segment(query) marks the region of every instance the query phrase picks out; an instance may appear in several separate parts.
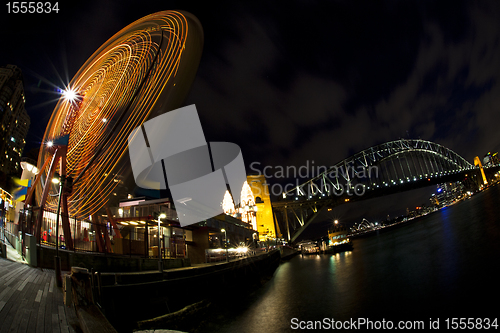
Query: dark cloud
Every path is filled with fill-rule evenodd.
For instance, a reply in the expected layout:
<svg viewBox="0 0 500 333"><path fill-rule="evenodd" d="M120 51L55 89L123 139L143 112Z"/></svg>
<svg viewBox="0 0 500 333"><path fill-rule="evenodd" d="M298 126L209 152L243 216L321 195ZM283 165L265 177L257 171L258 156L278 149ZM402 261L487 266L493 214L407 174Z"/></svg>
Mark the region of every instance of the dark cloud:
<svg viewBox="0 0 500 333"><path fill-rule="evenodd" d="M385 6L371 5L366 8L353 8L348 4L305 6L291 4L286 16L271 12L258 16L254 13L239 18L235 30L239 40L230 40L217 52L218 57L207 57L201 65L200 74L193 88L190 101L199 104L200 111L207 114L205 121L213 128L232 127L241 144L247 145L248 155L273 164L296 164L313 159L330 165L357 151L375 144L408 136L437 141L457 151L469 160L490 150L498 149L498 137L494 122L490 122L497 99L499 15L498 5L492 1L481 7L474 2L443 3L439 5L422 2L409 3L405 8L399 3L385 2ZM213 98L206 103L200 96ZM245 138L252 140L254 144L247 144Z"/></svg>

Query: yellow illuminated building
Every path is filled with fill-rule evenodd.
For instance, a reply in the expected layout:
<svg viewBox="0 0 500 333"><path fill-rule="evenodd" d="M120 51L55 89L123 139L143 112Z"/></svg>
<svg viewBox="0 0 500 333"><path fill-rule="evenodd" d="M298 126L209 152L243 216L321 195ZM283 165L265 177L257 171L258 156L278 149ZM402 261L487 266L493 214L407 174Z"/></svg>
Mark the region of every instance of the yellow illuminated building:
<svg viewBox="0 0 500 333"><path fill-rule="evenodd" d="M480 170L484 185L486 185L488 184L483 168L482 164L478 156L476 156L474 160L474 164L475 166L479 166Z"/></svg>
<svg viewBox="0 0 500 333"><path fill-rule="evenodd" d="M259 240L264 241L276 238L276 232L273 218L273 214L270 196L268 186L264 175L251 175L247 177L247 181L251 188L255 199L255 204L257 208L256 216L257 228L259 235Z"/></svg>

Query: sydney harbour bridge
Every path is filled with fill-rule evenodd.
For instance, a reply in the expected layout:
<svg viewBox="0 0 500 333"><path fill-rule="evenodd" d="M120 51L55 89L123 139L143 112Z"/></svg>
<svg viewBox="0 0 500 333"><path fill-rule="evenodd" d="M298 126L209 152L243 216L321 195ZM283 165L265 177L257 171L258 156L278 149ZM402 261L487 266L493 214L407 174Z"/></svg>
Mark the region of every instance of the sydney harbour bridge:
<svg viewBox="0 0 500 333"><path fill-rule="evenodd" d="M324 211L345 203L373 198L442 183L460 181L475 184L476 188L487 183L487 178L498 170L498 166L487 168L483 167L478 157L471 163L455 152L448 148L433 142L417 139L402 139L373 146L341 161L312 178L295 187L284 192L282 200L273 202L273 209L276 228L282 231L283 237L293 243L308 226Z"/></svg>

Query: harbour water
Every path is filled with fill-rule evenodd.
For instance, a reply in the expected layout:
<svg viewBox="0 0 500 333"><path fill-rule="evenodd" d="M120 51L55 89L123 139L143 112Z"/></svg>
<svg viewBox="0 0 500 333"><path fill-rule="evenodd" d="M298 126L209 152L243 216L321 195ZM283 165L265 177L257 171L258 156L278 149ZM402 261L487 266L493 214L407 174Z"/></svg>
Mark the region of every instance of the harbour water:
<svg viewBox="0 0 500 333"><path fill-rule="evenodd" d="M217 314L206 320L199 330L205 332L287 332L299 327L305 328L308 322L329 320L346 321L365 318L371 321L422 321L427 329L439 320L440 328L446 328L446 318L499 318L498 304L500 297L500 213L500 186L494 186L464 201L413 221L354 240L354 250L333 255L299 255L280 265L270 280L250 295L228 295L228 302L217 307Z"/></svg>

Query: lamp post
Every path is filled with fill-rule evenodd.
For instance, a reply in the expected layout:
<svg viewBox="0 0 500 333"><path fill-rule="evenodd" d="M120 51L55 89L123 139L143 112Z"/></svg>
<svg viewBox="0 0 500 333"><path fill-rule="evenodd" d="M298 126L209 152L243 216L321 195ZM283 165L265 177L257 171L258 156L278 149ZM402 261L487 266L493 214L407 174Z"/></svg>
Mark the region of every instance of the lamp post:
<svg viewBox="0 0 500 333"><path fill-rule="evenodd" d="M0 198L0 205L2 206L0 212L1 212L0 217L2 225L2 240L0 243L2 253L2 257L7 258L6 252L6 248L5 229L6 222L5 221L4 206L5 204L3 198Z"/></svg>
<svg viewBox="0 0 500 333"><path fill-rule="evenodd" d="M57 208L56 221L56 254L54 258L55 267L56 283L57 287L62 287L61 265L61 261L59 255L59 218L60 212L61 200L63 189L63 184L65 177L63 176L58 176L56 173L56 177L52 178L52 183L59 184L58 204Z"/></svg>
<svg viewBox="0 0 500 333"><path fill-rule="evenodd" d="M227 239L227 234L225 229L224 228L220 230L222 231L220 232L224 232L225 236L224 241L225 241L226 257L226 262L230 261L228 259L228 254Z"/></svg>
<svg viewBox="0 0 500 333"><path fill-rule="evenodd" d="M56 176L51 179L52 183L59 184L58 204L57 208L56 221L56 254L54 258L55 264L56 284L58 287L62 287L61 265L61 261L59 255L59 218L61 205L62 193L68 189L64 187L67 186L66 182L67 180L72 182L72 178L65 175L58 175L56 172ZM74 107L74 104L79 97L79 94L75 91L69 88L61 92L63 99L71 104L72 108ZM53 147L57 144L53 141L49 141L47 144L48 147ZM65 173L65 171L61 166L61 171ZM64 212L69 215L68 211ZM39 214L43 214L42 210ZM62 143L57 143L58 146ZM66 146L69 143L65 143Z"/></svg>
<svg viewBox="0 0 500 333"><path fill-rule="evenodd" d="M163 213L161 213L158 217L158 256L159 260L158 263L159 271L162 272L163 272L162 256L161 249L161 241L160 237L164 238L160 235L161 225L160 227L161 221L161 219L166 217L167 216Z"/></svg>

